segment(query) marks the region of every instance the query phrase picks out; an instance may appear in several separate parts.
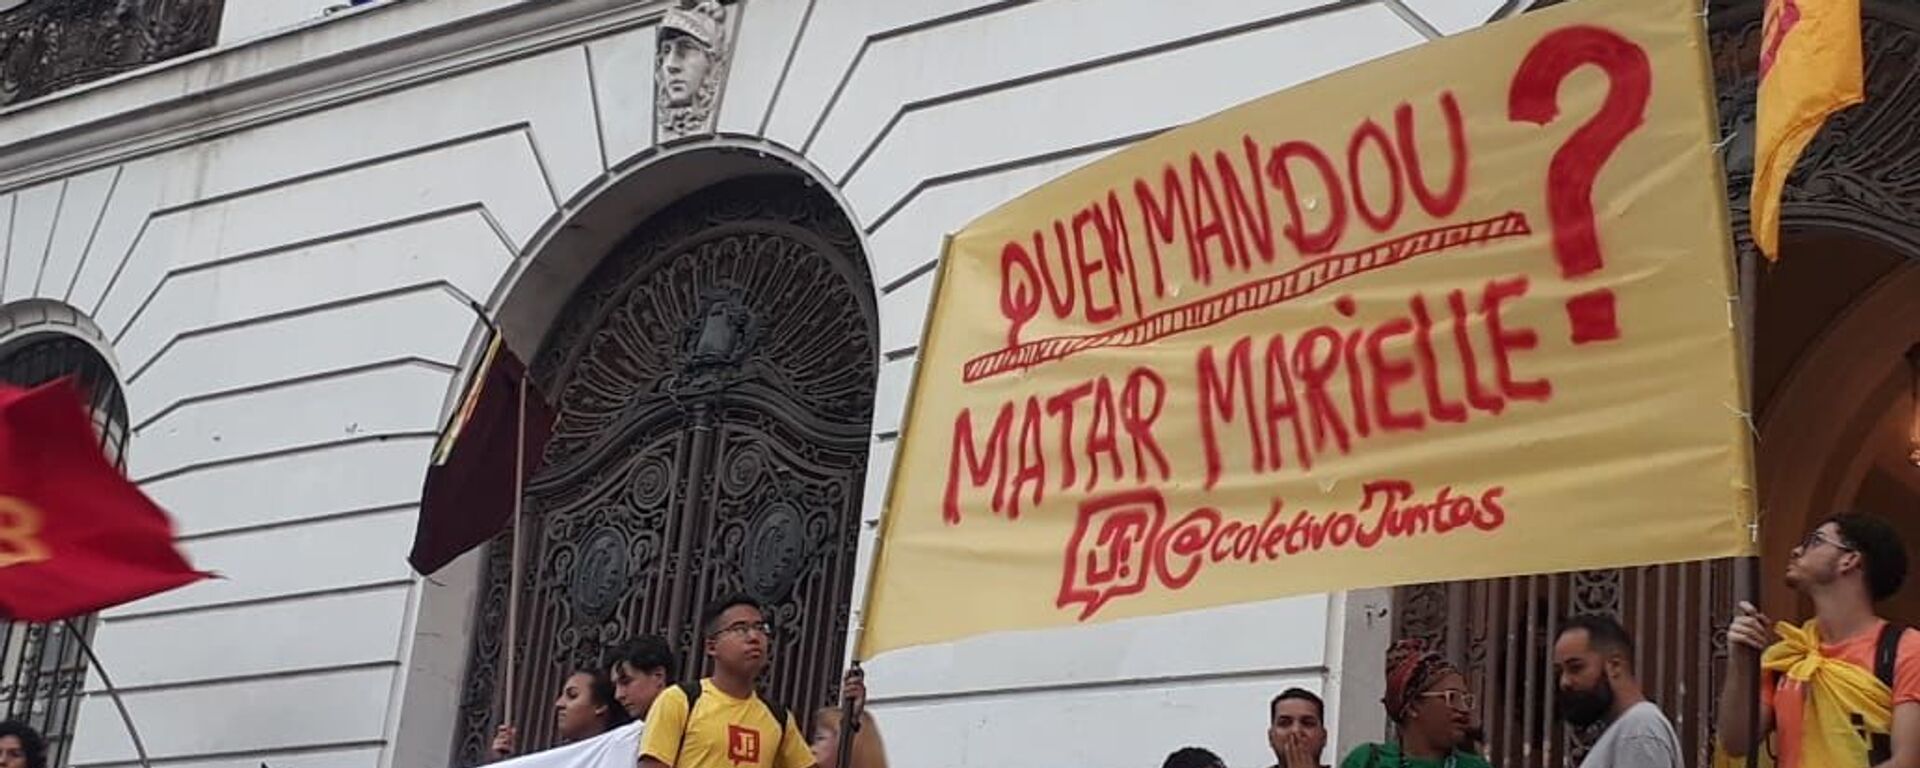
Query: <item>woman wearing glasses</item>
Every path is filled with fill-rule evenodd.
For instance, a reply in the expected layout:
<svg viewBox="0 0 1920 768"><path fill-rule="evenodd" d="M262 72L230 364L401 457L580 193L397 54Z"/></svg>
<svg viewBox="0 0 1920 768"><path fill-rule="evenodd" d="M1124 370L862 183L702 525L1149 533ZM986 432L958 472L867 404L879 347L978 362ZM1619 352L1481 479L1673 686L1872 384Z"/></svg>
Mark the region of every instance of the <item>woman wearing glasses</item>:
<svg viewBox="0 0 1920 768"><path fill-rule="evenodd" d="M1467 690L1464 676L1439 654L1431 651L1421 641L1408 639L1398 642L1388 651L1385 705L1387 713L1397 726L1398 742L1363 744L1342 760L1341 768L1491 768L1485 759L1467 748L1474 721L1474 696Z"/></svg>

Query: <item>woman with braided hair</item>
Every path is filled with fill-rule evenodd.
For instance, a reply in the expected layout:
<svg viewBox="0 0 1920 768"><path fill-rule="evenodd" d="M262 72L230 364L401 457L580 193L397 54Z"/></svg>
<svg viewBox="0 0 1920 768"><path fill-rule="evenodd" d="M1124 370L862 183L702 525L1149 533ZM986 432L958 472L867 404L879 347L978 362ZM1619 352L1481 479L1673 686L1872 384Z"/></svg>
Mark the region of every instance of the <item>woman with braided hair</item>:
<svg viewBox="0 0 1920 768"><path fill-rule="evenodd" d="M1468 748L1474 718L1474 697L1467 689L1464 676L1440 654L1432 651L1420 640L1410 639L1397 642L1386 654L1386 692L1383 702L1389 718L1396 724L1397 742L1362 744L1341 762L1341 768L1491 768L1485 759Z"/></svg>

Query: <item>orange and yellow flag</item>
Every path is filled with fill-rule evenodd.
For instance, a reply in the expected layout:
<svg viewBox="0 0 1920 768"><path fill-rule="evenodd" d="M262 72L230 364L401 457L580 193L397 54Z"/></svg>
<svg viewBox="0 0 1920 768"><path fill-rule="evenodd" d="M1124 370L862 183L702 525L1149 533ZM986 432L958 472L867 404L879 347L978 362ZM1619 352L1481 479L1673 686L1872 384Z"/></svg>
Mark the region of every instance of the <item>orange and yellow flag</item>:
<svg viewBox="0 0 1920 768"><path fill-rule="evenodd" d="M1751 228L1755 244L1770 258L1777 258L1781 194L1788 176L1800 156L1830 115L1864 101L1864 82L1860 0L1767 0L1759 65L1756 148L1751 207Z"/></svg>

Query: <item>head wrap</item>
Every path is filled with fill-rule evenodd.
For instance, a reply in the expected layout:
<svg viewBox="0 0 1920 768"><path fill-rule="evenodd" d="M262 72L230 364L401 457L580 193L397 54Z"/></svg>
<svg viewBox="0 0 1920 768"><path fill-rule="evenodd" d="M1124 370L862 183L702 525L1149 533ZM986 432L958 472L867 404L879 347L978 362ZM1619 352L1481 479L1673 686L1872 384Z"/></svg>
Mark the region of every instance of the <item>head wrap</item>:
<svg viewBox="0 0 1920 768"><path fill-rule="evenodd" d="M1398 723L1418 695L1427 691L1435 681L1448 674L1459 671L1439 653L1431 650L1425 641L1414 637L1396 642L1386 653L1386 691L1383 700L1388 716Z"/></svg>

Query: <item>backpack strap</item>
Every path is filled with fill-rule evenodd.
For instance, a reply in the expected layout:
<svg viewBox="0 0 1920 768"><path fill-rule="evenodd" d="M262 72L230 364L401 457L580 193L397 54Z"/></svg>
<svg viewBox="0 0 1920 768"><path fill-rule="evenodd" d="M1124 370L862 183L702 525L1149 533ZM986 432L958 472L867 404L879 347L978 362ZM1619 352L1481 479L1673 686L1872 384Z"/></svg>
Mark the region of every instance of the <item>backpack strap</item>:
<svg viewBox="0 0 1920 768"><path fill-rule="evenodd" d="M1875 675L1890 691L1893 687L1900 641L1907 629L1904 625L1890 621L1884 625L1877 642L1874 666ZM1890 734L1877 734L1870 734L1869 751L1870 765L1878 765L1890 761L1892 752Z"/></svg>
<svg viewBox="0 0 1920 768"><path fill-rule="evenodd" d="M785 707L777 703L761 698L762 703L766 706L775 721L778 734L774 753L777 760L784 743L784 739L787 731L788 717L788 712Z"/></svg>
<svg viewBox="0 0 1920 768"><path fill-rule="evenodd" d="M686 735L691 726L695 706L702 695L703 686L701 681L682 682L677 686L687 699L687 719L680 736L680 750L683 762ZM784 746L788 713L782 705L761 698L762 702L774 719L778 733L774 755L778 755L780 748Z"/></svg>
<svg viewBox="0 0 1920 768"><path fill-rule="evenodd" d="M683 682L677 685L687 700L687 713L685 721L682 726L678 750L679 756L676 760L677 764L685 764L685 744L688 732L691 728L695 707L704 689L700 680L687 682Z"/></svg>

